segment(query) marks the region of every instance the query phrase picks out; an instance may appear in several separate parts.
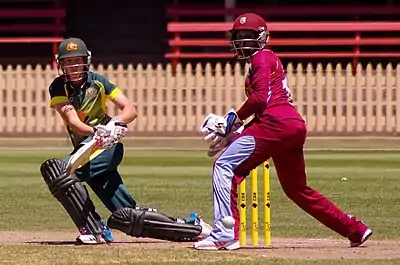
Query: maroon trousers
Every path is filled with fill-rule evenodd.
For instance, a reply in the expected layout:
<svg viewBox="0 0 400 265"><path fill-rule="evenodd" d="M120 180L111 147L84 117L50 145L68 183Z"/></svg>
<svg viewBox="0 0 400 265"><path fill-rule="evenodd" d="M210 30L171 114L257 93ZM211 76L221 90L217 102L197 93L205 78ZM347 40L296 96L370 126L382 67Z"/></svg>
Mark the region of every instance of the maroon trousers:
<svg viewBox="0 0 400 265"><path fill-rule="evenodd" d="M237 137L249 136L253 136L256 144L254 151L250 156L234 170L235 176L232 181L231 194L231 207L233 215L235 219L235 239L239 239L239 211L237 205L237 188L240 183L250 172L265 161L272 158L282 188L286 195L290 199L306 212L330 229L345 237L349 237L352 233L357 233L356 219L350 217L320 193L307 185L306 171L303 150L307 132L305 123L301 120L295 119L277 120L273 118L261 123L253 122Z"/></svg>

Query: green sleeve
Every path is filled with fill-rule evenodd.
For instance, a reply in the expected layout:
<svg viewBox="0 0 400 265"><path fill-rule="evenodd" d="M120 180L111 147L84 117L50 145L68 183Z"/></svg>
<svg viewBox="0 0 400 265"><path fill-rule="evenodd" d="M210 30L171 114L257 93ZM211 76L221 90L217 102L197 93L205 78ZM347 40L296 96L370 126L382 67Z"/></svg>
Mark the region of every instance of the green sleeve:
<svg viewBox="0 0 400 265"><path fill-rule="evenodd" d="M51 99L50 104L50 108L54 108L55 105L61 103L69 102L68 96L65 90L63 80L59 79L62 77L59 77L55 79L49 87L49 91Z"/></svg>
<svg viewBox="0 0 400 265"><path fill-rule="evenodd" d="M104 88L105 92L105 93L110 100L112 100L119 95L122 94L121 90L106 77L103 75L96 73L95 78L95 79L101 83Z"/></svg>

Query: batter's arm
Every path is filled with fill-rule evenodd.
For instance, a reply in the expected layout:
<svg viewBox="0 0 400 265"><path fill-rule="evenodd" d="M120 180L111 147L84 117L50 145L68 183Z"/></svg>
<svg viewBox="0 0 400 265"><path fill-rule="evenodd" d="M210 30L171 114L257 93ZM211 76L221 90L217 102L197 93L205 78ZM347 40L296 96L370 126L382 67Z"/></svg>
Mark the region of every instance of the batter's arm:
<svg viewBox="0 0 400 265"><path fill-rule="evenodd" d="M80 120L78 115L75 109L70 102L65 102L63 103L55 104L54 107L64 121L68 124L71 129L77 132L82 135L88 136L92 135L94 132L94 128L84 123Z"/></svg>
<svg viewBox="0 0 400 265"><path fill-rule="evenodd" d="M123 123L128 124L135 120L137 117L137 113L135 108L133 104L116 85L108 80L104 75L97 74L96 77L102 84L104 87L105 93L107 97L120 111L116 118Z"/></svg>
<svg viewBox="0 0 400 265"><path fill-rule="evenodd" d="M51 99L50 104L50 108L55 109L67 125L73 130L79 133L79 134L88 136L93 133L93 128L85 124L80 120L78 115L75 109L69 100L67 93L64 87L65 83L61 77L57 77L51 84L49 87L49 92Z"/></svg>
<svg viewBox="0 0 400 265"><path fill-rule="evenodd" d="M118 109L122 111L118 114L118 118L123 122L126 124L130 123L136 119L138 115L136 109L133 104L124 94L120 93L115 97L111 100L118 108Z"/></svg>

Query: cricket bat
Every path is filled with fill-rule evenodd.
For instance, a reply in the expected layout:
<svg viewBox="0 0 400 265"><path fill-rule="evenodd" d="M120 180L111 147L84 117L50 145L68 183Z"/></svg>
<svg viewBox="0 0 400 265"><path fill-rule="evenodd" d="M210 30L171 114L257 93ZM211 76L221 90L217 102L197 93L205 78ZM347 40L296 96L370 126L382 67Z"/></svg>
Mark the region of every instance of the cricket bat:
<svg viewBox="0 0 400 265"><path fill-rule="evenodd" d="M95 151L99 149L99 147L94 139L86 143L83 143L79 144L79 146L75 148L76 152L73 153L68 161L66 169L68 174L70 174L74 172L79 166L89 159L90 155L92 155ZM107 123L109 124L111 121Z"/></svg>
<svg viewBox="0 0 400 265"><path fill-rule="evenodd" d="M76 148L77 150L70 158L67 164L67 165L66 169L68 174L70 174L74 172L77 168L85 162L89 160L90 156L100 148L97 144L96 140L92 139L92 140L86 143L82 143ZM106 126L111 123L115 121L109 121Z"/></svg>
<svg viewBox="0 0 400 265"><path fill-rule="evenodd" d="M99 149L99 147L97 144L96 140L92 139L92 140L86 143L81 143L77 150L70 158L67 164L66 169L68 174L72 174L80 165L89 159L90 155L94 153L95 151Z"/></svg>

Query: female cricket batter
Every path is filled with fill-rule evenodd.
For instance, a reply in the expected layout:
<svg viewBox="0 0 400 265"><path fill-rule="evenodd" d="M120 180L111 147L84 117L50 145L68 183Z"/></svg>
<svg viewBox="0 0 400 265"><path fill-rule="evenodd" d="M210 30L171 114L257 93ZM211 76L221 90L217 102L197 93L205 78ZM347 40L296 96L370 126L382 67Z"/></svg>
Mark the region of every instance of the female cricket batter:
<svg viewBox="0 0 400 265"><path fill-rule="evenodd" d="M51 98L50 107L55 109L63 119L75 150L81 144L95 138L100 149L92 155L89 161L69 176L66 172L66 166L69 156L62 160L54 158L45 161L41 167L41 173L52 194L60 202L71 217L80 232L77 241L84 244L99 244L114 241L109 227L118 229L129 235L137 237L149 237L170 240L191 240L210 233L210 228L194 212L188 219L172 218L150 208L137 207L135 201L126 188L118 171L118 167L122 160L124 151L123 144L119 141L124 135L127 129L127 124L135 120L137 116L136 111L131 101L113 84L104 76L89 70L91 54L82 40L77 38L69 38L60 43L57 61L60 74L51 84L49 90ZM97 213L85 187L81 182L86 182L112 214L106 223ZM112 118L107 115L106 104L107 99L112 101L120 110L118 116Z"/></svg>
<svg viewBox="0 0 400 265"><path fill-rule="evenodd" d="M243 105L236 113L232 112L219 119L206 119L202 127L202 132L207 131L205 141L209 143L211 149L221 142L229 142L226 138L232 134L234 124L232 117L236 115L238 120L243 121L254 115L253 119L235 139L222 152L214 162L212 179L213 187L214 217L215 228L209 237L201 241L195 243L194 248L201 250L236 249L240 247L238 239L239 227L239 214L237 206L237 186L250 172L265 161L272 158L282 187L287 196L301 208L327 227L349 239L352 247L359 246L371 236L372 232L365 224L354 217L343 212L324 196L307 185L305 164L303 150L307 132L305 121L294 107L282 64L276 54L266 48L269 37L265 22L259 15L248 13L240 16L236 19L231 30L231 44L237 59L246 60L251 66L245 82L245 92L248 98ZM233 217L236 225L231 229L224 227L220 220L226 217Z"/></svg>

